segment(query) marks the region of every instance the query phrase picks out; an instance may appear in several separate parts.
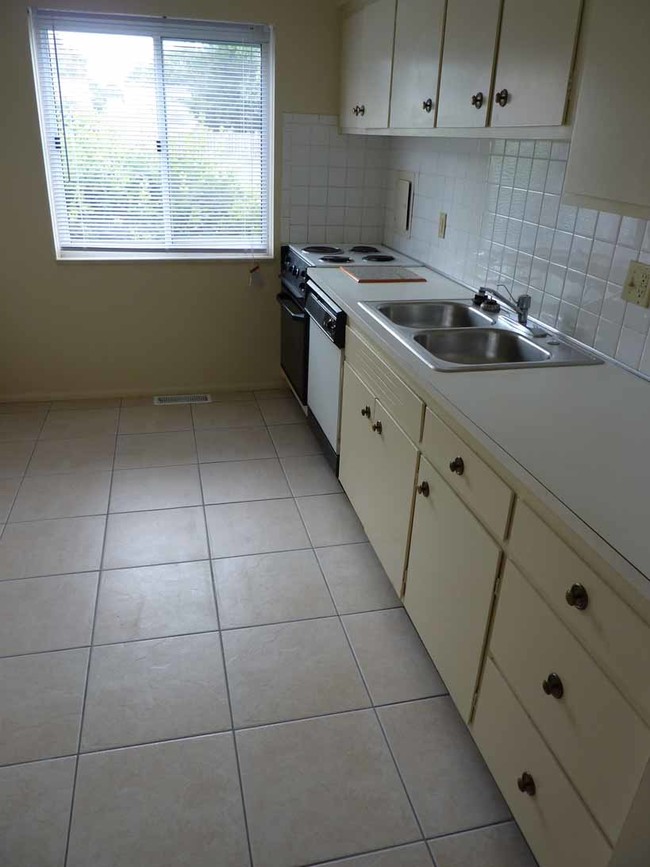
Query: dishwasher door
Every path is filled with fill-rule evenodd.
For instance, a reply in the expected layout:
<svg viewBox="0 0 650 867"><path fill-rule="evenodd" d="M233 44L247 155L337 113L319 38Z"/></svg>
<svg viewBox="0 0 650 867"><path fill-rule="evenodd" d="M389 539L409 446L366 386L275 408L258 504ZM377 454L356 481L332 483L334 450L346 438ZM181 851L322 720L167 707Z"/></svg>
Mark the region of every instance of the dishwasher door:
<svg viewBox="0 0 650 867"><path fill-rule="evenodd" d="M310 414L317 422L335 454L339 455L339 431L343 361L343 352L311 317L309 323L309 357L308 402Z"/></svg>

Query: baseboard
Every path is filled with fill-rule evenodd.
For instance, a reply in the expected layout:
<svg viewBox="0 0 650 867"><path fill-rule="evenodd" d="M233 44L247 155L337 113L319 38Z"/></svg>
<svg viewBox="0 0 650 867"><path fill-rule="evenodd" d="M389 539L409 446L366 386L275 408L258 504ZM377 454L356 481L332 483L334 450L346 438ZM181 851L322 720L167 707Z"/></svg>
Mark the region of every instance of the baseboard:
<svg viewBox="0 0 650 867"><path fill-rule="evenodd" d="M37 402L45 402L50 401L119 398L126 398L146 396L157 394L214 393L226 394L230 392L274 389L287 386L285 381L279 374L276 378L261 381L238 383L226 386L211 384L196 384L180 386L160 385L145 389L141 388L135 389L131 388L85 391L64 391L50 392L34 391L19 393L0 393L0 403Z"/></svg>

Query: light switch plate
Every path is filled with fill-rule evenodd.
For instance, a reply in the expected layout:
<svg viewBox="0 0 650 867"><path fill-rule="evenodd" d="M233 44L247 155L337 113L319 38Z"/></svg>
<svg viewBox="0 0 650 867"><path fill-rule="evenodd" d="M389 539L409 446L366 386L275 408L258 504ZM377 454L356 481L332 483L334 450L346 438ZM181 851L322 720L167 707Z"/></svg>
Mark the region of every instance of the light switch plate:
<svg viewBox="0 0 650 867"><path fill-rule="evenodd" d="M633 260L630 264L624 285L622 296L624 300L646 308L650 307L650 265Z"/></svg>

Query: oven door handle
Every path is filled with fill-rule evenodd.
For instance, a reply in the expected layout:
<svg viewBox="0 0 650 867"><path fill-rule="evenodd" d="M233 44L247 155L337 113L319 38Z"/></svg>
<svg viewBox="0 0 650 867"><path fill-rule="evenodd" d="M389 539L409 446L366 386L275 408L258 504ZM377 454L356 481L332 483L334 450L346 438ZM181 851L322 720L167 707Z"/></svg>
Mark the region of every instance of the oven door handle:
<svg viewBox="0 0 650 867"><path fill-rule="evenodd" d="M292 320L303 321L306 319L306 313L300 311L300 309L296 303L287 295L283 293L279 293L276 297L282 309L290 316ZM300 312L294 312L289 305L290 305Z"/></svg>

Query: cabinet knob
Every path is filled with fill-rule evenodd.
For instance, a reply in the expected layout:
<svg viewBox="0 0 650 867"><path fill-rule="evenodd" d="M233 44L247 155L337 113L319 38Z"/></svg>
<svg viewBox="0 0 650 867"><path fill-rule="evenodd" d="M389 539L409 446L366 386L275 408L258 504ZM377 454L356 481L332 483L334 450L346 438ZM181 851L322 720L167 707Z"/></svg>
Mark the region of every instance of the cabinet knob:
<svg viewBox="0 0 650 867"><path fill-rule="evenodd" d="M359 113L362 117L365 113L366 109L365 105L360 105L359 108Z"/></svg>
<svg viewBox="0 0 650 867"><path fill-rule="evenodd" d="M524 771L517 781L517 785L520 792L524 793L532 797L536 794L536 784L531 774Z"/></svg>
<svg viewBox="0 0 650 867"><path fill-rule="evenodd" d="M371 414L371 408L367 405L361 409L361 415L365 417L370 418Z"/></svg>
<svg viewBox="0 0 650 867"><path fill-rule="evenodd" d="M505 107L508 102L509 98L509 91L504 87L502 90L496 93L495 97L495 101L500 107Z"/></svg>
<svg viewBox="0 0 650 867"><path fill-rule="evenodd" d="M382 430L383 426L381 421L378 421L372 425L372 430L380 435L382 434Z"/></svg>
<svg viewBox="0 0 650 867"><path fill-rule="evenodd" d="M459 475L463 475L465 467L462 457L455 457L449 464L450 471Z"/></svg>
<svg viewBox="0 0 650 867"><path fill-rule="evenodd" d="M572 585L565 595L566 601L569 606L574 607L581 611L585 610L588 606L589 602L589 598L588 593L584 586L576 583Z"/></svg>
<svg viewBox="0 0 650 867"><path fill-rule="evenodd" d="M429 497L430 493L430 487L428 481L424 481L416 487L417 493L425 497Z"/></svg>
<svg viewBox="0 0 650 867"><path fill-rule="evenodd" d="M424 100L422 104L422 109L428 113L432 112L433 106L433 102L432 98L427 98L429 99Z"/></svg>
<svg viewBox="0 0 650 867"><path fill-rule="evenodd" d="M542 686L544 693L559 700L563 697L564 689L562 681L558 674L554 673L550 673L547 678L543 681Z"/></svg>
<svg viewBox="0 0 650 867"><path fill-rule="evenodd" d="M471 103L476 109L480 109L482 107L484 100L484 94L480 91L471 96Z"/></svg>

